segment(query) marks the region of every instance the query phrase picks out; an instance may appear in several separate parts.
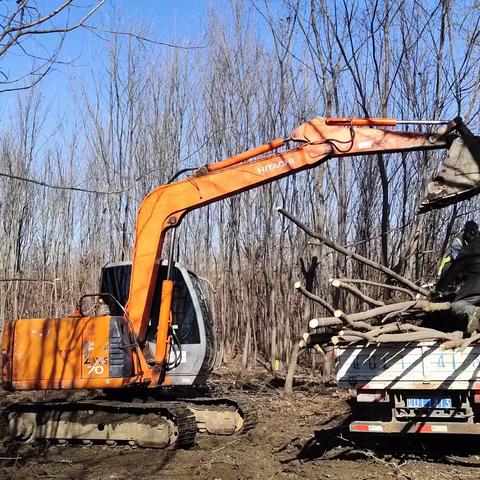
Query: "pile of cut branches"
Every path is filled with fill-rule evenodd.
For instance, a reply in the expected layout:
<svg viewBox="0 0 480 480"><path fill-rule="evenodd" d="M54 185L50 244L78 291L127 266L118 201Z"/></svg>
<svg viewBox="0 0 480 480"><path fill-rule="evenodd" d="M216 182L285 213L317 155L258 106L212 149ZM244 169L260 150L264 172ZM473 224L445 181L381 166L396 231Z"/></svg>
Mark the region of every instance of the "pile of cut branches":
<svg viewBox="0 0 480 480"><path fill-rule="evenodd" d="M387 279L384 283L361 279L343 278L330 278L329 283L332 288L339 289L355 297L367 306L366 310L348 313L334 307L323 298L307 290L299 281L293 285L305 297L319 304L328 312L328 316L310 320L309 325L311 329L327 333L333 344L342 343L361 342L373 344L380 344L400 342L433 341L441 341L444 349L458 348L462 350L480 339L480 334L474 333L465 339L462 331L447 332L434 328L422 326L422 322L436 313L450 310L450 302L435 302L429 300L430 291L387 267L335 243L321 234L313 231L288 212L280 208L279 212L320 243L344 255L384 274ZM399 301L388 303L368 295L362 290L362 286L372 286L382 289L394 291L404 297ZM307 334L300 341L300 347L313 346L312 339L317 336Z"/></svg>

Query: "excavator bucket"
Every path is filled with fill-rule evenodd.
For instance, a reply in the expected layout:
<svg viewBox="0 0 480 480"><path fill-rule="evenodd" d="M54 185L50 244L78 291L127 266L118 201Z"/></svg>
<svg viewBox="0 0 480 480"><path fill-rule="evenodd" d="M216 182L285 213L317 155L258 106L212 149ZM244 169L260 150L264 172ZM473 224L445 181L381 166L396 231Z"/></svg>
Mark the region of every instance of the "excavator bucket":
<svg viewBox="0 0 480 480"><path fill-rule="evenodd" d="M427 185L426 191L419 210L419 214L430 210L442 208L470 198L480 193L480 138L472 135L464 125L459 131L460 135L454 139L449 149L447 156L438 173Z"/></svg>

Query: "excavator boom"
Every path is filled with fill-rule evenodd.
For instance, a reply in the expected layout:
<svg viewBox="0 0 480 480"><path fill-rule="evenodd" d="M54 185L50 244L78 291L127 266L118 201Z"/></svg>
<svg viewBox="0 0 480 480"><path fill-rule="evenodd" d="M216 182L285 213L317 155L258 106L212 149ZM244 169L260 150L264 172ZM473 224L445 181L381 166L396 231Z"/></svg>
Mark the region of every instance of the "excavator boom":
<svg viewBox="0 0 480 480"><path fill-rule="evenodd" d="M139 343L144 340L166 232L170 229L178 226L187 212L211 203L321 164L330 158L337 157L439 149L449 147L452 140L446 133L434 134L337 125L330 119L318 118L305 123L293 131L288 139L299 144L296 148L258 158L251 158L259 153L265 153L286 143L279 139L240 155L202 167L192 176L184 180L162 186L149 193L142 203L138 212L129 299L126 307ZM162 306L157 338L163 342L157 346L155 359L160 371L156 372L153 384L157 383L161 377L161 366L165 364L168 354L168 300ZM451 122L443 132L447 132L455 127L455 122Z"/></svg>

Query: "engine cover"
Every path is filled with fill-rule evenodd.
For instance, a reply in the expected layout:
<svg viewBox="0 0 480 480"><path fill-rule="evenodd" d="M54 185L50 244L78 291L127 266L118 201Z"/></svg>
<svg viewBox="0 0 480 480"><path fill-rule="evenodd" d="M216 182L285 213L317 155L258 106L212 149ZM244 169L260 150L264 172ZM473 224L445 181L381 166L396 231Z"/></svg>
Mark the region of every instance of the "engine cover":
<svg viewBox="0 0 480 480"><path fill-rule="evenodd" d="M5 326L2 341L2 380L4 388L13 390L100 388L118 388L130 382L133 367L128 324L120 317L108 316L24 319L8 322Z"/></svg>

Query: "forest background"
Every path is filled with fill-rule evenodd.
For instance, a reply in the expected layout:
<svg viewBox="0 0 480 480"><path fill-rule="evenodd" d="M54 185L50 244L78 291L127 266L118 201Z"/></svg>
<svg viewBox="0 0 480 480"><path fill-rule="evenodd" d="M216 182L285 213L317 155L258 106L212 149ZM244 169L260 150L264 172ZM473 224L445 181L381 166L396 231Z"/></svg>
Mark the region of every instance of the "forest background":
<svg viewBox="0 0 480 480"><path fill-rule="evenodd" d="M182 20L182 9L202 15L193 28L165 35L146 13L141 17L119 4L105 2L74 32L27 36L8 59L0 54L2 113L0 131L0 325L13 318L70 314L82 294L98 291L99 274L104 263L131 259L136 211L144 196L181 168L213 162L286 134L299 124L317 116L376 116L406 119L450 119L460 114L473 132L480 132L480 2L459 0L213 0L209 2L177 1L177 19ZM345 298L329 288L328 277L381 279L379 274L353 263L325 247L311 244L305 234L274 211L280 205L318 232L420 283L432 280L449 240L467 219L478 219L479 202L474 199L438 212L415 214L427 180L435 173L443 154L430 152L334 159L317 168L189 213L179 229L179 260L202 276L211 301L220 352L218 363L241 356L243 365L288 360L295 337L306 330L310 317L324 314L319 306L307 304L292 287L296 280L305 281L305 272L316 266L311 289L348 313L359 308L354 298ZM80 49L76 59L68 42L82 42L88 35L88 62ZM156 13L169 1L148 3ZM3 19L15 2L3 2ZM87 14L97 4L84 4ZM381 294L370 288L369 296Z"/></svg>

